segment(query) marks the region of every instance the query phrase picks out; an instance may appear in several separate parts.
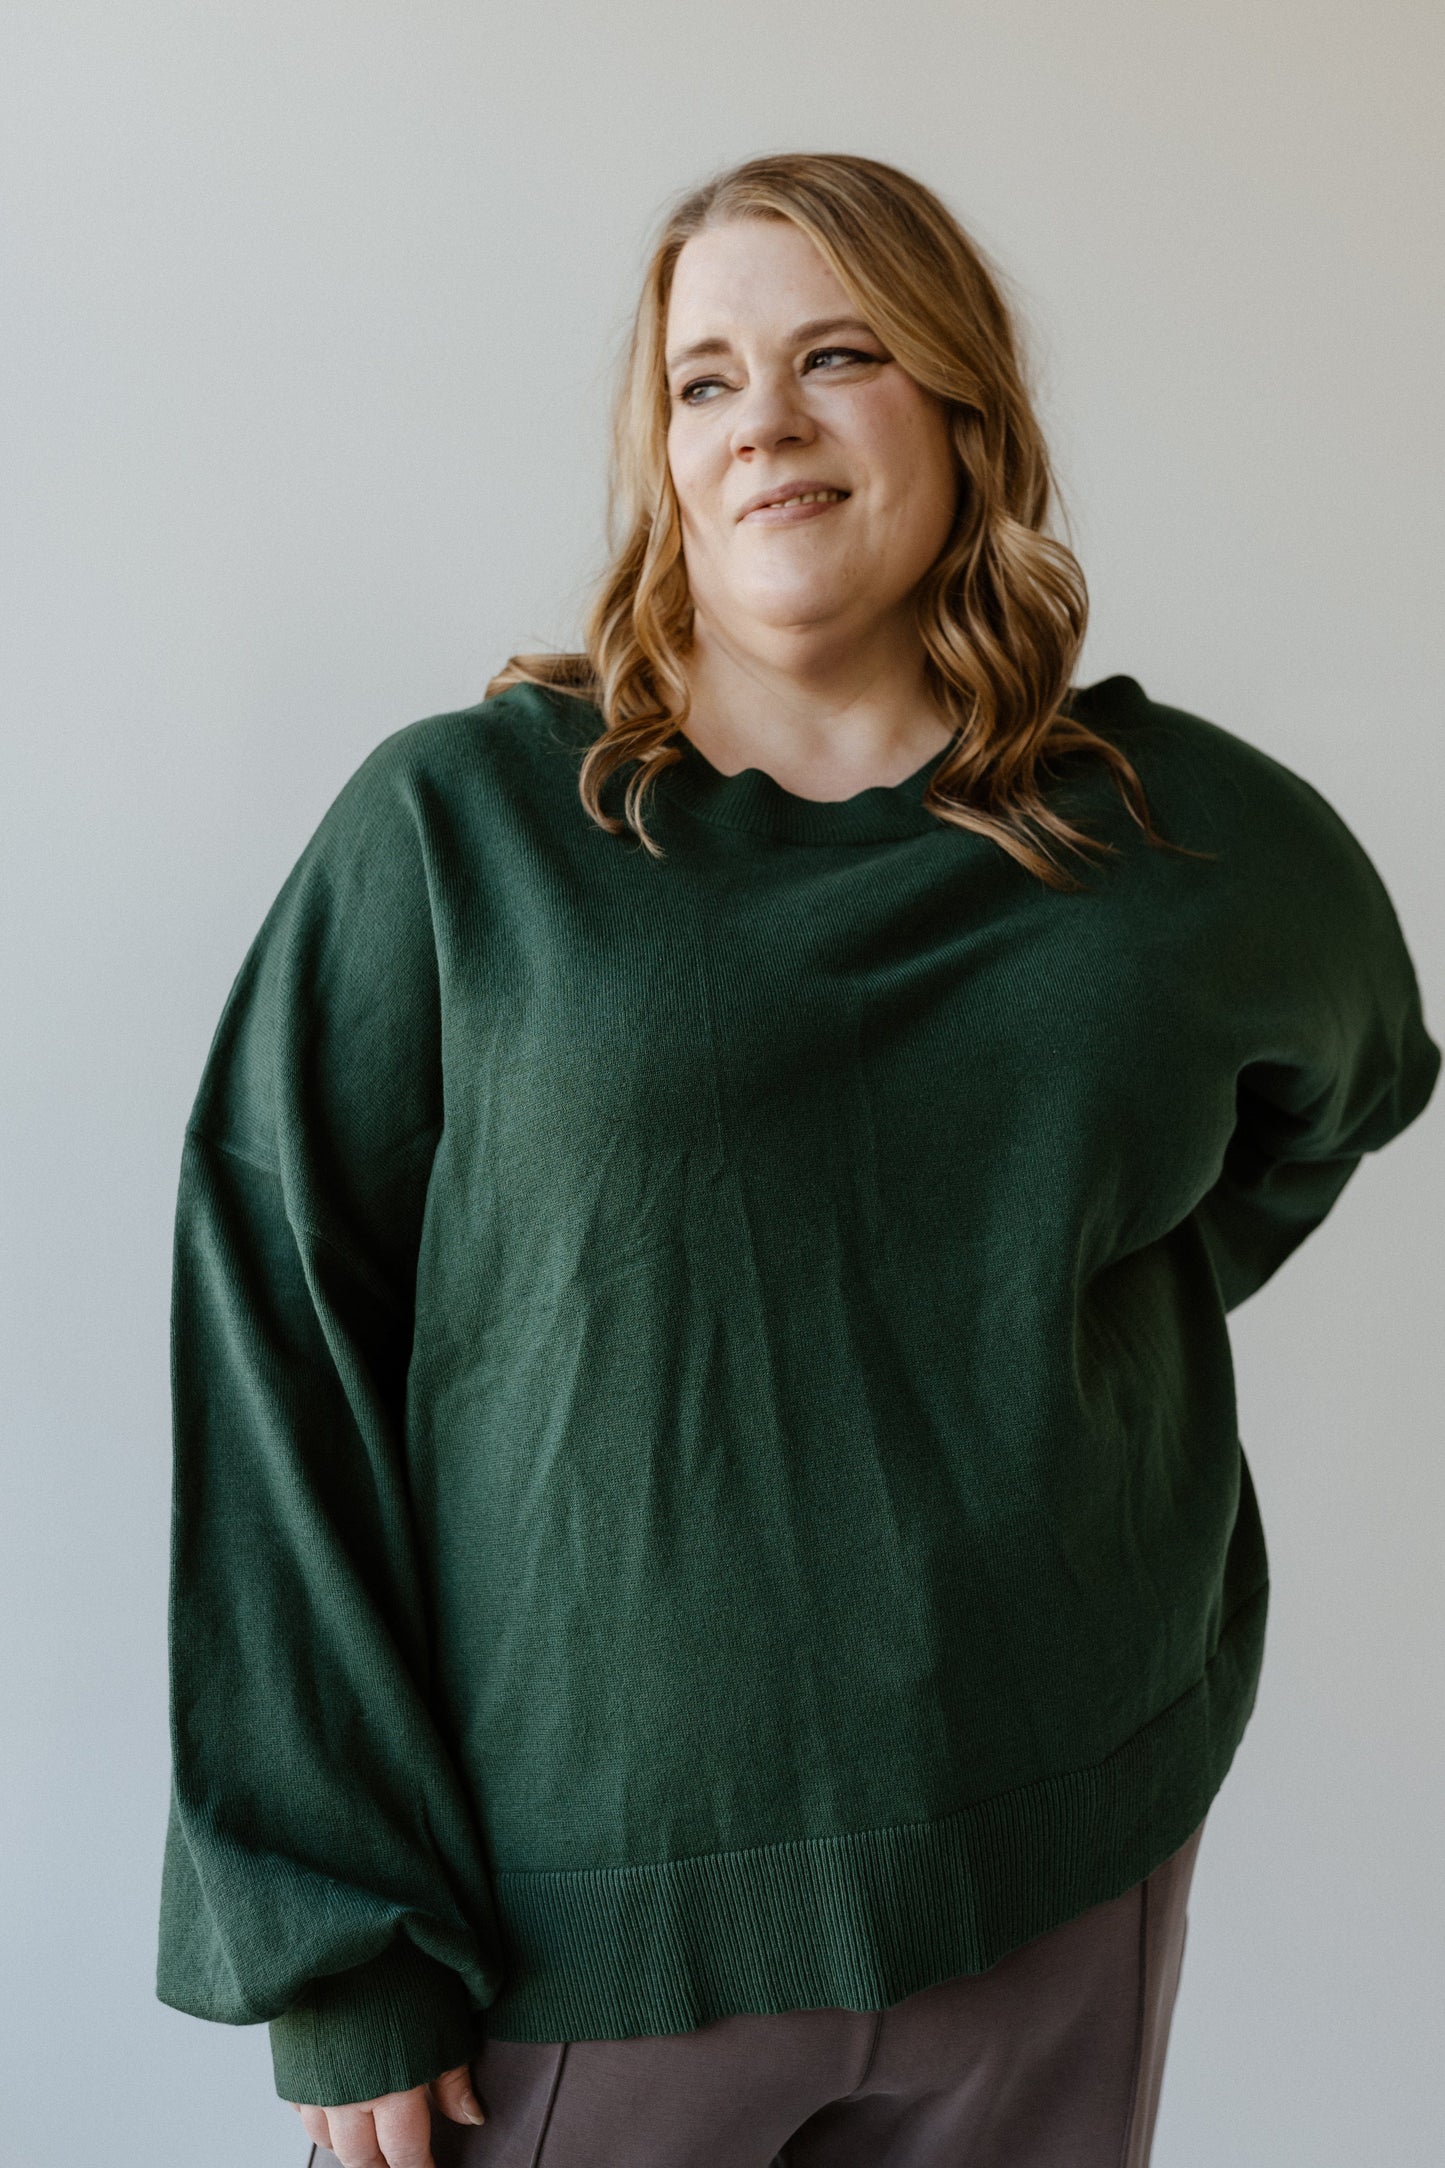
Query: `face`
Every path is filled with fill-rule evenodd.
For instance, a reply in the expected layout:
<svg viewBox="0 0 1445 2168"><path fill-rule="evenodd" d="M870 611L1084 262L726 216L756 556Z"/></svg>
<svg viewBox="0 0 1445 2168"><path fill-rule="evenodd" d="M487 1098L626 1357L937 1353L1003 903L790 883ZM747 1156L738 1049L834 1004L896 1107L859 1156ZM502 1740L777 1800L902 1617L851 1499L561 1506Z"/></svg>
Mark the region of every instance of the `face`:
<svg viewBox="0 0 1445 2168"><path fill-rule="evenodd" d="M782 630L862 635L900 610L939 554L953 525L958 486L945 406L907 374L866 323L813 242L789 221L745 218L703 231L684 244L675 267L666 334L670 412L667 455L681 514L686 571L699 622L740 639Z"/></svg>

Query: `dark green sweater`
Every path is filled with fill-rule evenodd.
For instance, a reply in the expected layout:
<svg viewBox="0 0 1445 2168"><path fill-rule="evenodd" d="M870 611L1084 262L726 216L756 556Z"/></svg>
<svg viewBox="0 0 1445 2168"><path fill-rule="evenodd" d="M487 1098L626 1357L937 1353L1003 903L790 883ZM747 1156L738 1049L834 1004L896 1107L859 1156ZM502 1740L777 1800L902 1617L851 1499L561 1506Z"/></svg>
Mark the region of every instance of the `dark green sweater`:
<svg viewBox="0 0 1445 2168"><path fill-rule="evenodd" d="M477 2043L681 2032L727 2012L883 2005L1000 1956L1135 1882L1185 1839L1213 1800L1251 1712L1264 1641L1267 1559L1237 1426L1226 1318L1324 1218L1358 1163L1420 1114L1441 1066L1391 900L1357 840L1310 784L1244 741L1115 677L1073 695L1079 712L1130 752L1165 834L1208 858L1151 849L1098 759L1071 758L1053 785L1060 806L1121 849L1076 895L1051 891L989 840L942 825L921 803L930 771L831 805L798 799L758 769L724 777L689 743L651 805L660 862L587 818L575 782L596 711L525 688L391 735L343 788L267 916L221 1017L183 1149L174 1302L173 1808L164 1867L158 1993L176 2007L228 2023L270 2020L279 2092L326 2105L426 2081Z"/></svg>

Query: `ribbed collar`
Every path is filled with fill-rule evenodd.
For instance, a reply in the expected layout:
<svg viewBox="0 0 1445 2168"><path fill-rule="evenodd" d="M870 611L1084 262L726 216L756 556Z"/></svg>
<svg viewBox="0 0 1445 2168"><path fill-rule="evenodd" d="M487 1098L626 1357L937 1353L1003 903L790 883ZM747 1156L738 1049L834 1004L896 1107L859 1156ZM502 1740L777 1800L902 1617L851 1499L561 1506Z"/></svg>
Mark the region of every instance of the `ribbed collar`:
<svg viewBox="0 0 1445 2168"><path fill-rule="evenodd" d="M810 844L870 843L917 835L939 827L938 819L922 803L927 784L949 748L945 745L912 774L895 785L871 787L840 801L817 801L793 794L763 770L751 766L731 775L719 772L685 733L674 737L683 759L664 770L658 782L661 792L699 818L777 841Z"/></svg>

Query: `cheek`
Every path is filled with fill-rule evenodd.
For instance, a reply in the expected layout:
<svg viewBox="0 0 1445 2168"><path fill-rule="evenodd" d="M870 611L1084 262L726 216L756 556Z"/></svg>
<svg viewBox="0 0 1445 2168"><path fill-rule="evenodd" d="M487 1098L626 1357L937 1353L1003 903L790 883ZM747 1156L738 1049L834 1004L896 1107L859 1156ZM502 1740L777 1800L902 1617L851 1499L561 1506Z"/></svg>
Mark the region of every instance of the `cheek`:
<svg viewBox="0 0 1445 2168"><path fill-rule="evenodd" d="M956 463L946 421L929 408L911 415L910 446L911 492L920 526L945 535L953 523L957 505L958 481Z"/></svg>
<svg viewBox="0 0 1445 2168"><path fill-rule="evenodd" d="M958 510L960 483L951 447L947 444L936 450L918 490L920 525L928 534L930 560L941 552L955 525Z"/></svg>
<svg viewBox="0 0 1445 2168"><path fill-rule="evenodd" d="M886 479L884 493L890 507L889 527L899 540L935 555L950 531L956 510L958 486L954 456L944 416L914 396L891 388L870 413L860 415L862 448L878 473Z"/></svg>
<svg viewBox="0 0 1445 2168"><path fill-rule="evenodd" d="M673 487L685 525L697 530L710 524L716 511L718 483L716 464L705 441L691 431L672 430L667 441L668 465Z"/></svg>
<svg viewBox="0 0 1445 2168"><path fill-rule="evenodd" d="M907 553L913 558L916 575L920 577L943 551L955 522L958 498L958 482L951 449L929 433L914 444L906 496L899 513Z"/></svg>

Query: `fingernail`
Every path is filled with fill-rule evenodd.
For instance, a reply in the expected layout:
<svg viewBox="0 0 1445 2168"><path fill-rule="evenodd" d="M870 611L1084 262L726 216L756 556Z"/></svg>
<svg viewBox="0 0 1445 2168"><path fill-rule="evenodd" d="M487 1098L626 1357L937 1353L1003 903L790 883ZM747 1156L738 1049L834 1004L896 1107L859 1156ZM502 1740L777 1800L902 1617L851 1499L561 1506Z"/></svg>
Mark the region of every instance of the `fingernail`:
<svg viewBox="0 0 1445 2168"><path fill-rule="evenodd" d="M470 2122L481 2125L486 2119L480 2103L472 2092L467 2092L463 2097L463 2108Z"/></svg>

